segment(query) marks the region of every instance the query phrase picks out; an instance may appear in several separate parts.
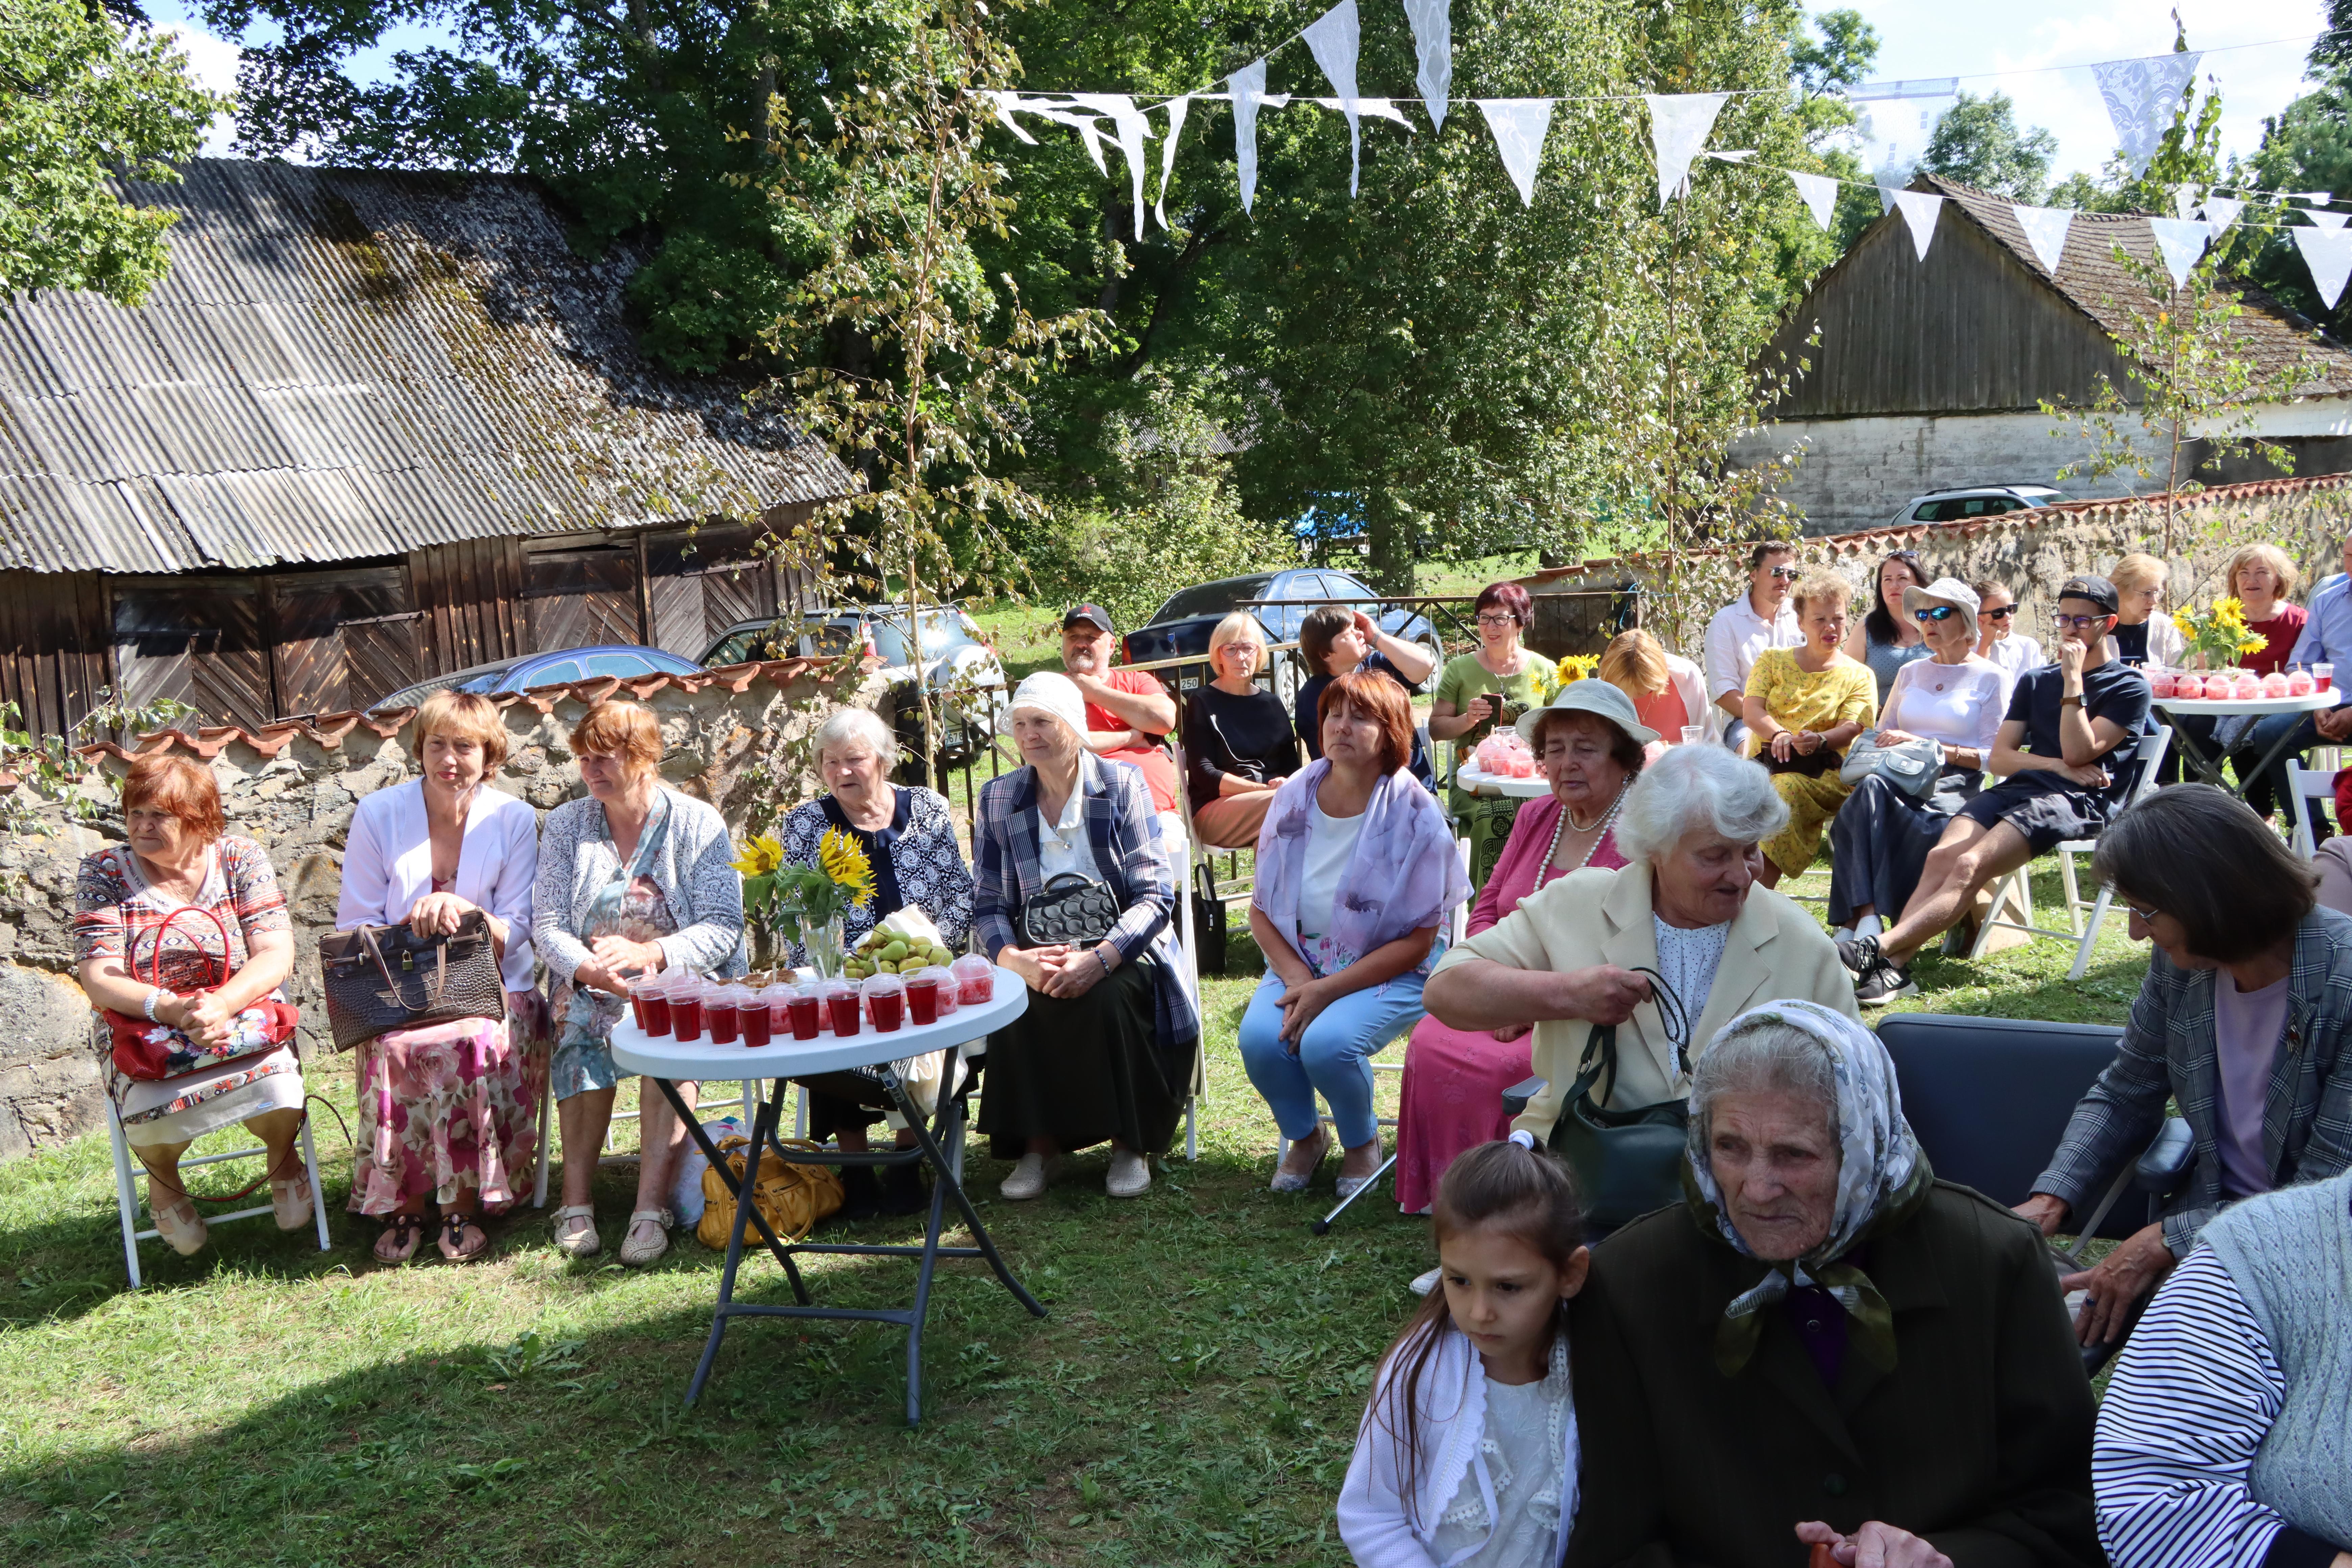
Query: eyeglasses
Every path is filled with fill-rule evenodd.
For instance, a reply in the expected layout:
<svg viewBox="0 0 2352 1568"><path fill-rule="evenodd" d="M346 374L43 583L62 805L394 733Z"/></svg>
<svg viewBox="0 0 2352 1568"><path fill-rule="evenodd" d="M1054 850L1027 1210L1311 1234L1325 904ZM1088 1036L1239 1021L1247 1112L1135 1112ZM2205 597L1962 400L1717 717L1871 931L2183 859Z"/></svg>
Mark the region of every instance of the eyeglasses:
<svg viewBox="0 0 2352 1568"><path fill-rule="evenodd" d="M1979 617L1987 619L2006 619L2013 617L2017 613L2017 606L2013 605L2002 607L1979 610Z"/></svg>
<svg viewBox="0 0 2352 1568"><path fill-rule="evenodd" d="M1793 567L1774 567L1767 569L1770 577L1775 579L1792 582L1800 576L1800 570Z"/></svg>
<svg viewBox="0 0 2352 1568"><path fill-rule="evenodd" d="M2053 616L2053 624L2061 628L2087 629L2103 625L2112 617L2106 615L2083 616L2073 616L2059 614Z"/></svg>
<svg viewBox="0 0 2352 1568"><path fill-rule="evenodd" d="M1914 612L1916 619L1924 622L1943 622L1958 614L1956 607L1948 605L1922 606Z"/></svg>
<svg viewBox="0 0 2352 1568"><path fill-rule="evenodd" d="M1482 626L1496 626L1517 624L1517 617L1514 615L1507 613L1481 613L1475 616L1476 624Z"/></svg>
<svg viewBox="0 0 2352 1568"><path fill-rule="evenodd" d="M2160 915L2162 911L2150 908L2144 908L2127 900L2122 900L2124 906L2131 916L2137 919L2144 924L2152 924Z"/></svg>

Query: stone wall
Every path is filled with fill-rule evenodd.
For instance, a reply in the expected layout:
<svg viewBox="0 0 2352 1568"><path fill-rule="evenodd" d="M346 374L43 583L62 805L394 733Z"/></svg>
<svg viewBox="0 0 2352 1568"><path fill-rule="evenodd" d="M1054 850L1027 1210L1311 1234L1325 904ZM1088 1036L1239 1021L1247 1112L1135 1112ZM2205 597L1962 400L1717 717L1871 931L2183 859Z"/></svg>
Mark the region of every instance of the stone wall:
<svg viewBox="0 0 2352 1568"><path fill-rule="evenodd" d="M544 811L583 794L566 735L590 706L615 696L644 700L662 722L665 782L719 806L739 830L817 792L807 742L823 717L842 702L878 703L880 680L835 679L802 660L632 682L625 691L610 679L505 697L509 758L493 784ZM71 1138L104 1124L90 1012L71 975L75 874L80 857L121 835L115 783L131 752L109 745L86 752L97 770L81 786L100 815L85 824L59 808L41 807L51 836L11 837L0 850L0 1159ZM294 915L298 960L288 994L303 1011L304 1055L316 1058L329 1049L316 953L317 936L332 927L347 825L359 797L416 776L407 711L272 725L257 733L236 728L142 737L139 752L178 746L210 761L231 830L253 837L268 851Z"/></svg>

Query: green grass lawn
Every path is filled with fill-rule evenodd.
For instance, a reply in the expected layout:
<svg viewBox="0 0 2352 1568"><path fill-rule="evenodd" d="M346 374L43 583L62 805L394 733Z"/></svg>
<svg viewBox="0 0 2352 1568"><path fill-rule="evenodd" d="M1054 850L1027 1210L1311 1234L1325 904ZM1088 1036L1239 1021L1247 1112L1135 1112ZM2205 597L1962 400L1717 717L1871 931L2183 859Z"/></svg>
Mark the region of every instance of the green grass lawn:
<svg viewBox="0 0 2352 1568"><path fill-rule="evenodd" d="M1305 1199L1266 1192L1275 1129L1241 1070L1234 1034L1253 979L1241 973L1208 984L1210 1085L1197 1163L1173 1163L1140 1202L1105 1199L1102 1152L1077 1158L1045 1199L1018 1206L992 1199L1003 1165L975 1158L972 1183L998 1243L1052 1315L1032 1321L977 1263L945 1265L931 1303L922 1427L902 1426L902 1338L866 1325L738 1322L696 1411L677 1405L707 1326L720 1260L688 1237L650 1270L565 1260L530 1212L497 1226L486 1261L383 1268L368 1254L376 1226L342 1214L350 1152L331 1116L320 1127L337 1248L324 1255L258 1221L227 1226L194 1259L146 1243L147 1289L126 1290L103 1137L0 1166L0 1535L8 1561L30 1563L646 1564L729 1554L831 1563L1344 1563L1330 1516L1371 1364L1412 1305L1405 1282L1429 1261L1426 1224L1368 1198L1319 1240L1307 1227L1331 1202L1331 1164ZM2063 980L2071 951L2047 941L1974 964L1924 959L1917 1006L1972 1013L2119 1022L2143 967L2115 920L2084 981ZM814 1260L812 1287L829 1304L900 1304L912 1269L892 1260ZM614 1166L599 1183L601 1225L613 1246L634 1192L634 1167ZM751 1300L788 1300L780 1269L755 1259L742 1276ZM859 1240L911 1240L913 1221L857 1226ZM312 1081L348 1107L351 1090L340 1062ZM1238 932L1236 973L1255 960ZM2057 911L2054 874L2036 894Z"/></svg>

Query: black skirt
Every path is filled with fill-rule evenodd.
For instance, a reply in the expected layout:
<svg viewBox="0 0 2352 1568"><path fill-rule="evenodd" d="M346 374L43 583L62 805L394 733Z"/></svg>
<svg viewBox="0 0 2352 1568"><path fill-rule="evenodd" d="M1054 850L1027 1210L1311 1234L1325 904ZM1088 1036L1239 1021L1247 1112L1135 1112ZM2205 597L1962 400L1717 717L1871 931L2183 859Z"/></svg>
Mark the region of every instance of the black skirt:
<svg viewBox="0 0 2352 1568"><path fill-rule="evenodd" d="M1925 801L1905 794L1876 774L1865 778L1840 806L1830 828L1832 865L1829 909L1833 926L1852 926L1856 908L1871 906L1885 926L1894 925L1920 882L1927 858L1950 824L1954 810L1969 796L1965 781L1977 777L1971 771L1949 769L1937 793Z"/></svg>
<svg viewBox="0 0 2352 1568"><path fill-rule="evenodd" d="M1047 1137L1066 1152L1113 1140L1138 1152L1161 1153L1170 1147L1192 1077L1192 1042L1171 1049L1160 1047L1154 1029L1154 991L1147 964L1128 963L1076 998L1056 998L1031 989L1026 1012L1011 1026L989 1037L977 1130L991 1138L995 1157L1010 1160L1025 1154L1030 1138Z"/></svg>

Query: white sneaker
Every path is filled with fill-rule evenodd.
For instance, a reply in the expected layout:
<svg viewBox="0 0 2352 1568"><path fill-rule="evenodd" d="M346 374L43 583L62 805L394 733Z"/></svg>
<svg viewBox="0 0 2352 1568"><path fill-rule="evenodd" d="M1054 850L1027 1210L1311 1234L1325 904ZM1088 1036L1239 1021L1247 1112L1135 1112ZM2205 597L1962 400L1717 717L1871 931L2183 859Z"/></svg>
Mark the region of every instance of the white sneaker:
<svg viewBox="0 0 2352 1568"><path fill-rule="evenodd" d="M1409 1285L1409 1289L1417 1296L1425 1298L1438 1287L1442 1275L1442 1268L1433 1268L1412 1279Z"/></svg>
<svg viewBox="0 0 2352 1568"><path fill-rule="evenodd" d="M1149 1161L1145 1156L1130 1151L1113 1149L1105 1190L1112 1198L1130 1198L1141 1196L1149 1190L1151 1179Z"/></svg>
<svg viewBox="0 0 2352 1568"><path fill-rule="evenodd" d="M1049 1163L1045 1156L1032 1152L1024 1154L1013 1170L999 1186L1000 1195L1009 1201L1029 1201L1040 1196L1045 1189L1049 1179Z"/></svg>

